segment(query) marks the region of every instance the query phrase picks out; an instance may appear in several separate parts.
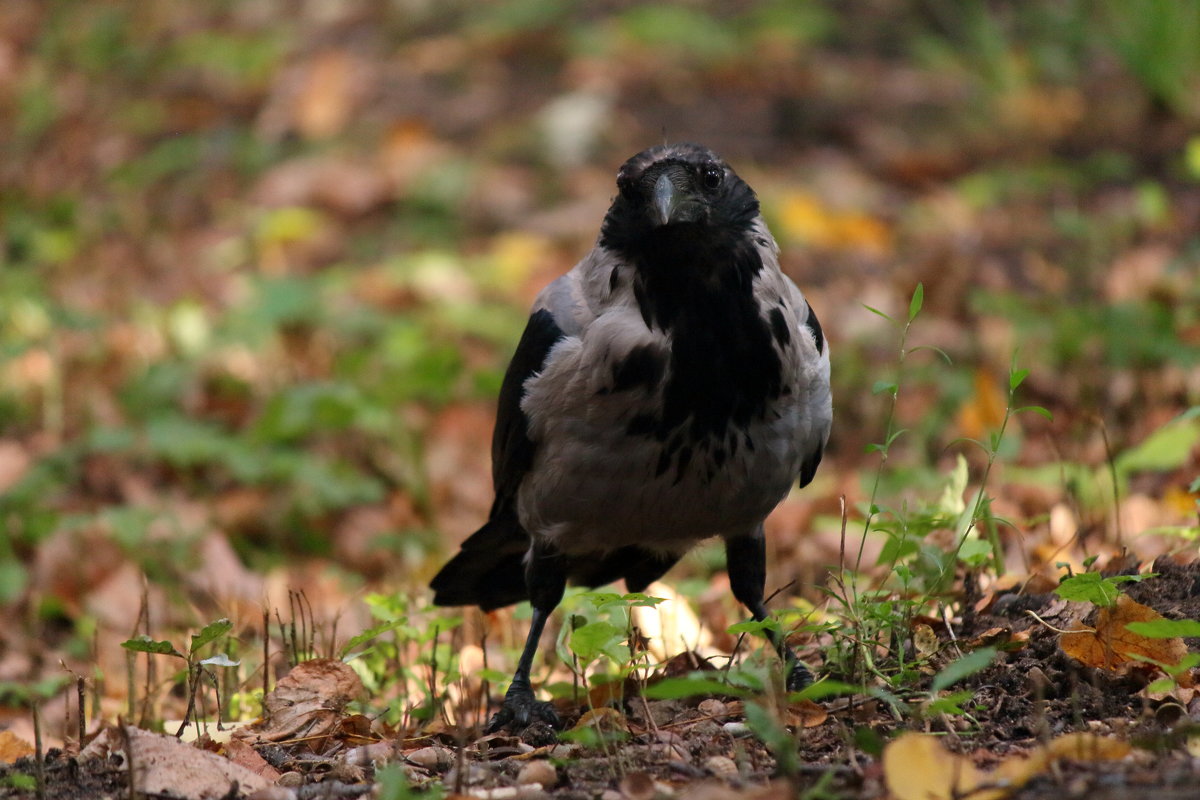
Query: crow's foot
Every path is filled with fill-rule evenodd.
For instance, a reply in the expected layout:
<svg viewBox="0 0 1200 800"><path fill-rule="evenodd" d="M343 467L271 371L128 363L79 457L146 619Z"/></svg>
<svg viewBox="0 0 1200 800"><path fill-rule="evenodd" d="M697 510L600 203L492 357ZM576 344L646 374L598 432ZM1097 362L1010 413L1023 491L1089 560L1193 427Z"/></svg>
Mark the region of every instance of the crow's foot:
<svg viewBox="0 0 1200 800"><path fill-rule="evenodd" d="M513 731L520 731L535 723L541 722L557 730L563 725L551 702L536 701L530 689L518 690L507 693L500 709L490 720L485 733L494 733L506 728Z"/></svg>

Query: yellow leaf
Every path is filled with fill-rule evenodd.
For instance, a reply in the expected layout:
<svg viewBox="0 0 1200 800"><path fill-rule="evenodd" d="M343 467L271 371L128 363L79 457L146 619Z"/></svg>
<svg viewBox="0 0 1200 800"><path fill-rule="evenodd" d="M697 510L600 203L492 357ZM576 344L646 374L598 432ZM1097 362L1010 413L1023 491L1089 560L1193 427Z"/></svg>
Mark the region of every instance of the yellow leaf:
<svg viewBox="0 0 1200 800"><path fill-rule="evenodd" d="M915 733L905 733L888 744L883 753L883 767L886 784L895 800L951 800L968 796L975 800L992 800L1003 796L1003 792L993 789L975 791L987 777L967 759L947 751L936 737Z"/></svg>
<svg viewBox="0 0 1200 800"><path fill-rule="evenodd" d="M1132 749L1129 743L1115 739L1088 733L1069 733L1061 735L1050 742L1046 747L1049 757L1056 759L1066 759L1089 762L1119 760L1129 755Z"/></svg>
<svg viewBox="0 0 1200 800"><path fill-rule="evenodd" d="M1087 762L1119 760L1132 751L1128 743L1087 733L1065 734L1026 755L1012 755L991 772L981 771L966 757L948 752L937 737L914 733L905 733L890 743L883 753L884 778L894 800L959 800L968 796L973 800L1001 800L1042 772L1055 760L1066 759Z"/></svg>
<svg viewBox="0 0 1200 800"><path fill-rule="evenodd" d="M913 631L913 643L918 655L923 658L927 658L935 654L940 649L940 643L937 636L932 627L927 624L921 623L914 626Z"/></svg>

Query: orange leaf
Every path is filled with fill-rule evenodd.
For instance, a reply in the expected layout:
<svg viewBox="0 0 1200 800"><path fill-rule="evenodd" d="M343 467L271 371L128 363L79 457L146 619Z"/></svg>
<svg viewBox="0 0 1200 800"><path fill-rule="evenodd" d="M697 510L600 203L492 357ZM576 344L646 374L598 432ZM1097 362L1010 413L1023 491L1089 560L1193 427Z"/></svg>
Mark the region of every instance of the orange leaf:
<svg viewBox="0 0 1200 800"><path fill-rule="evenodd" d="M825 708L811 700L805 699L787 706L786 721L789 727L811 728L819 726L827 720L829 715Z"/></svg>
<svg viewBox="0 0 1200 800"><path fill-rule="evenodd" d="M1152 608L1136 602L1122 593L1118 598L1116 608L1099 610L1094 630L1081 626L1060 636L1060 648L1067 654L1083 664L1112 671L1123 671L1142 657L1166 664L1177 665L1187 654L1187 647L1181 638L1161 639L1145 637L1129 631L1125 625L1132 622L1151 622L1165 619Z"/></svg>
<svg viewBox="0 0 1200 800"><path fill-rule="evenodd" d="M34 748L27 742L10 731L0 731L0 763L12 763L21 758L30 756L34 754Z"/></svg>

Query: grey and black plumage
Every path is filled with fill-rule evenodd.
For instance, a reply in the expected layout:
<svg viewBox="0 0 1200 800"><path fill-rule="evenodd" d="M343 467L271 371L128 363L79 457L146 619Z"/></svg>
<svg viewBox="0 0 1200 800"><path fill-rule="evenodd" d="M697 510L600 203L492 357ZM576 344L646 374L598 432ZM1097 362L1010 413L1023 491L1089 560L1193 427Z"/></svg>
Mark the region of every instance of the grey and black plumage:
<svg viewBox="0 0 1200 800"><path fill-rule="evenodd" d="M488 520L434 578L435 603L492 609L529 599L534 610L529 638L510 689L490 728L541 718L556 724L553 709L534 700L528 674L545 619L561 599L566 582L596 587L622 578L630 591L640 591L665 573L697 541L714 535L725 538L732 591L757 620L765 618L763 520L796 483L809 484L821 460L832 422L828 347L816 316L798 288L779 270L778 249L759 212L757 195L726 163L701 145L679 144L651 148L626 161L617 175L617 191L593 251L540 294L501 387L492 451L495 498ZM807 671L779 640L775 642L791 665L790 684L808 680Z"/></svg>

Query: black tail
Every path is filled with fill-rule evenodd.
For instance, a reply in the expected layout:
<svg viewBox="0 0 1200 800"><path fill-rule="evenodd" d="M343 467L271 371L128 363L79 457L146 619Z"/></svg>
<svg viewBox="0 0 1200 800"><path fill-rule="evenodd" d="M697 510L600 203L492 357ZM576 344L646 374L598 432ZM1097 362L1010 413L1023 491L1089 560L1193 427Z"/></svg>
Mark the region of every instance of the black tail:
<svg viewBox="0 0 1200 800"><path fill-rule="evenodd" d="M442 606L476 605L487 611L513 604L528 599L525 577L524 557L529 547L530 537L514 517L506 515L496 519L492 519L462 543L461 550L439 571L430 584L435 593L434 604Z"/></svg>

